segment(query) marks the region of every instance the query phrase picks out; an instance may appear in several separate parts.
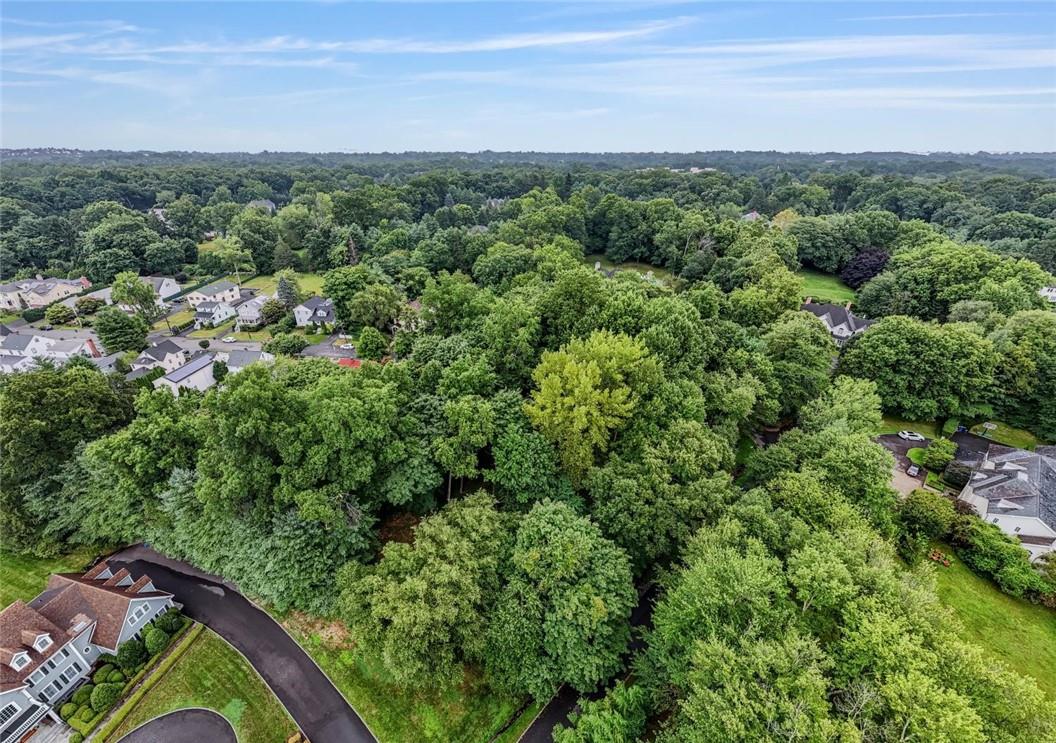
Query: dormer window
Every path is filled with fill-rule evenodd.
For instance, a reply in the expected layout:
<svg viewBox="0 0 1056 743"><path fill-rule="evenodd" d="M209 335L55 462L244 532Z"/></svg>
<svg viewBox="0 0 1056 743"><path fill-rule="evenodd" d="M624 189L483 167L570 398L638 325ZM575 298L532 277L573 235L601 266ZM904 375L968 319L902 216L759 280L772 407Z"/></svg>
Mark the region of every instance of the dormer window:
<svg viewBox="0 0 1056 743"><path fill-rule="evenodd" d="M19 671L30 663L30 659L27 653L22 652L13 656L10 662L11 667Z"/></svg>
<svg viewBox="0 0 1056 743"><path fill-rule="evenodd" d="M33 643L33 647L39 652L43 652L52 644L52 640L48 634L44 633L37 636Z"/></svg>

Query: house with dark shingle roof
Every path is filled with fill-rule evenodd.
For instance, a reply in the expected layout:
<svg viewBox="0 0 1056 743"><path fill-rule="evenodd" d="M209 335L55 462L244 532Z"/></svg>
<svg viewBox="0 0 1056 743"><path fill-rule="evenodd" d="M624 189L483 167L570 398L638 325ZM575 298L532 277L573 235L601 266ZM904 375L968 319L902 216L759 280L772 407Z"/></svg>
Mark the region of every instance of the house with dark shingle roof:
<svg viewBox="0 0 1056 743"><path fill-rule="evenodd" d="M115 653L122 643L139 636L148 623L174 604L173 594L158 590L147 575L133 577L125 568L114 572L105 561L85 573L52 574L44 591L28 603L18 600L0 612L0 743L10 743L24 739L27 733L43 724L64 725L53 709L71 694L90 674L92 667L103 653Z"/></svg>
<svg viewBox="0 0 1056 743"><path fill-rule="evenodd" d="M1018 538L1033 560L1056 549L1056 447L1040 447L1033 452L992 443L980 461L974 466L968 482L961 491L959 499L971 505L980 517L996 525L1005 533Z"/></svg>
<svg viewBox="0 0 1056 743"><path fill-rule="evenodd" d="M190 292L186 296L187 303L196 308L200 304L205 302L235 304L240 300L240 291L238 285L226 280L221 280Z"/></svg>
<svg viewBox="0 0 1056 743"><path fill-rule="evenodd" d="M852 337L863 332L875 322L855 315L850 309L850 304L843 306L825 303L813 303L809 297L801 307L801 309L815 315L825 325L837 346L842 346Z"/></svg>
<svg viewBox="0 0 1056 743"><path fill-rule="evenodd" d="M175 370L187 362L189 354L172 340L164 340L153 344L144 350L131 364L132 370L162 368L167 373Z"/></svg>
<svg viewBox="0 0 1056 743"><path fill-rule="evenodd" d="M335 322L335 314L332 300L324 297L312 296L294 308L293 312L297 327L306 327L313 324L330 325Z"/></svg>

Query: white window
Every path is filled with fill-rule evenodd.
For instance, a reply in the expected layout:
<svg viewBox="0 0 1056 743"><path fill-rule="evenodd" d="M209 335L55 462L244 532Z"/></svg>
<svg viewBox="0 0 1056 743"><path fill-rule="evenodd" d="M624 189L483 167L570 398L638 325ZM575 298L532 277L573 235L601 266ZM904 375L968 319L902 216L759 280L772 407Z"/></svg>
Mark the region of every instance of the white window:
<svg viewBox="0 0 1056 743"><path fill-rule="evenodd" d="M146 604L141 604L131 611L127 621L129 625L133 625L149 612L149 606Z"/></svg>
<svg viewBox="0 0 1056 743"><path fill-rule="evenodd" d="M19 709L18 705L14 703L10 703L2 708L0 711L0 725L5 723L12 718L13 718Z"/></svg>
<svg viewBox="0 0 1056 743"><path fill-rule="evenodd" d="M57 686L55 682L53 682L43 689L42 694L43 698L47 701L50 701L51 699L57 691Z"/></svg>
<svg viewBox="0 0 1056 743"><path fill-rule="evenodd" d="M39 635L34 642L34 648L41 652L48 648L52 643L51 639L47 634Z"/></svg>
<svg viewBox="0 0 1056 743"><path fill-rule="evenodd" d="M12 666L15 670L19 670L24 667L29 663L29 659L26 654L22 653L22 654L17 655L12 658Z"/></svg>

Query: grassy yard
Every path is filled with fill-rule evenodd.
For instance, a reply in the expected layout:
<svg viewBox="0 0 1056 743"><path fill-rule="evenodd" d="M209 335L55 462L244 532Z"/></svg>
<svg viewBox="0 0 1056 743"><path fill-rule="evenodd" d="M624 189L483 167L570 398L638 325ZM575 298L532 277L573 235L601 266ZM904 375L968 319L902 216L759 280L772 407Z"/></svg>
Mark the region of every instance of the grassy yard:
<svg viewBox="0 0 1056 743"><path fill-rule="evenodd" d="M841 281L839 277L808 269L802 269L796 273L804 280L803 291L803 297L812 297L813 301L825 303L842 304L855 300L856 296L855 291Z"/></svg>
<svg viewBox="0 0 1056 743"><path fill-rule="evenodd" d="M611 270L616 269L634 271L644 276L650 271L656 279L666 284L670 283L674 277L672 273L666 269L655 267L646 263L636 262L624 262L617 265L600 253L598 254L591 254L584 257L584 263L590 267L594 266L599 261L603 270Z"/></svg>
<svg viewBox="0 0 1056 743"><path fill-rule="evenodd" d="M909 421L892 416L884 415L880 430L876 433L881 434L889 434L896 433L902 430L908 430L917 432L929 438L935 438L939 436L939 431L934 421Z"/></svg>
<svg viewBox="0 0 1056 743"><path fill-rule="evenodd" d="M201 339L208 339L219 338L231 334L230 332L233 328L236 321L235 318L231 318L220 325L220 326L191 331L186 336L190 338Z"/></svg>
<svg viewBox="0 0 1056 743"><path fill-rule="evenodd" d="M193 309L185 309L177 312L165 318L158 320L153 326L153 330L161 330L166 329L170 326L176 327L193 319L195 313Z"/></svg>
<svg viewBox="0 0 1056 743"><path fill-rule="evenodd" d="M17 599L28 601L43 590L50 574L58 572L73 572L84 569L96 555L92 550L82 549L60 557L52 558L39 558L17 555L6 552L0 552L0 607L5 607Z"/></svg>
<svg viewBox="0 0 1056 743"><path fill-rule="evenodd" d="M322 274L297 273L296 278L301 292L318 295L322 295L323 279ZM263 294L272 294L276 291L277 280L274 275L261 275L243 283L243 287L256 289Z"/></svg>
<svg viewBox="0 0 1056 743"><path fill-rule="evenodd" d="M1019 673L1032 676L1052 700L1056 701L1056 674L1052 673L1056 665L1056 611L1008 596L997 589L992 582L975 574L951 553L951 567L936 566L937 591L941 600L952 609L964 626L963 638L980 646L992 656L1006 662ZM943 544L938 547L949 554L953 551Z"/></svg>
<svg viewBox="0 0 1056 743"><path fill-rule="evenodd" d="M520 708L522 701L496 695L477 677L469 675L460 686L440 692L407 690L393 684L381 666L355 650L340 625L311 620L301 615L292 615L280 621L321 667L382 742L389 743L418 743L422 741L435 741L447 743L487 743ZM521 715L515 724L528 724Z"/></svg>
<svg viewBox="0 0 1056 743"><path fill-rule="evenodd" d="M984 429L982 424L974 426L970 429L971 433L986 437L1005 445L1032 451L1041 442L1031 432L1021 429L1015 428L1003 423L995 422L997 428L993 430Z"/></svg>
<svg viewBox="0 0 1056 743"><path fill-rule="evenodd" d="M243 657L212 631L206 629L158 683L143 697L115 731L109 736L108 741L116 741L143 723L161 714L190 707L204 707L220 713L231 722L241 743L253 743L269 741L280 743L295 732L296 726L279 701Z"/></svg>

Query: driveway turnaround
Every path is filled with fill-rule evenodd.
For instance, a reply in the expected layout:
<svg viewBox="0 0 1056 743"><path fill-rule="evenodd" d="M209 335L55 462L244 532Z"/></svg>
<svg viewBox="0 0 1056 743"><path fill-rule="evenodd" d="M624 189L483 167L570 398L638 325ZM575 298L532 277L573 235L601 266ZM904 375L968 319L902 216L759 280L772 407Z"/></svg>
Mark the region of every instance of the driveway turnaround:
<svg viewBox="0 0 1056 743"><path fill-rule="evenodd" d="M301 731L314 743L372 743L375 739L367 727L328 678L298 644L266 613L255 606L221 578L203 573L188 564L168 558L144 546L134 546L112 556L107 561L116 568L125 567L135 574L149 573L158 589L174 593L187 616L206 625L230 643L245 656L290 713ZM195 740L213 740L207 736Z"/></svg>
<svg viewBox="0 0 1056 743"><path fill-rule="evenodd" d="M165 714L145 723L120 739L119 743L238 743L236 735L230 723L222 716L210 710L200 709L186 709Z"/></svg>

